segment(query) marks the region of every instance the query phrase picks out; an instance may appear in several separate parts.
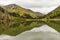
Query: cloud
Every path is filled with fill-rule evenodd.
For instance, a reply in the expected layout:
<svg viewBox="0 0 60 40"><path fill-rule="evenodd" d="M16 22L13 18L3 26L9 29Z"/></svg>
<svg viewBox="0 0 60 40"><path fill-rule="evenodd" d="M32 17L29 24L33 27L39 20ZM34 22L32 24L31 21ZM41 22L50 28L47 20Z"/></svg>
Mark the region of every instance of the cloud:
<svg viewBox="0 0 60 40"><path fill-rule="evenodd" d="M47 14L53 10L54 10L59 6L55 6L51 7L47 7L37 8L28 8L35 12L39 12L43 14Z"/></svg>
<svg viewBox="0 0 60 40"><path fill-rule="evenodd" d="M38 32L31 32L27 31L29 32L25 32L23 33L18 35L14 38L11 40L60 40L60 34L59 33L47 32L40 32L42 31Z"/></svg>
<svg viewBox="0 0 60 40"><path fill-rule="evenodd" d="M24 0L19 0L19 3L17 0L17 4L18 4L24 7L28 8L39 7L48 7L55 6L60 4L60 0L28 0L22 1Z"/></svg>
<svg viewBox="0 0 60 40"><path fill-rule="evenodd" d="M13 36L5 35L0 35L0 40L9 40L13 38Z"/></svg>
<svg viewBox="0 0 60 40"><path fill-rule="evenodd" d="M15 1L17 0L0 0L0 3L3 4L8 4L15 3L24 7L31 7L29 8L34 7L44 7L55 6L60 4L60 0L24 0L26 1L21 0Z"/></svg>
<svg viewBox="0 0 60 40"><path fill-rule="evenodd" d="M36 27L30 30L30 31L35 32L41 32L39 31L48 32L60 33L58 32L54 29L50 27L47 25L43 25L40 27Z"/></svg>
<svg viewBox="0 0 60 40"><path fill-rule="evenodd" d="M14 4L14 3L23 7L28 9L32 9L34 11L40 12L45 14L46 13L47 13L54 9L59 5L60 5L60 0L23 0L25 1L21 0L16 1L18 0L0 0L0 4L5 4L6 5L10 4Z"/></svg>
<svg viewBox="0 0 60 40"><path fill-rule="evenodd" d="M47 32L43 32L39 31L41 32L35 32L27 31L25 32L20 34L16 36L3 35L0 35L0 40L60 40L60 33Z"/></svg>

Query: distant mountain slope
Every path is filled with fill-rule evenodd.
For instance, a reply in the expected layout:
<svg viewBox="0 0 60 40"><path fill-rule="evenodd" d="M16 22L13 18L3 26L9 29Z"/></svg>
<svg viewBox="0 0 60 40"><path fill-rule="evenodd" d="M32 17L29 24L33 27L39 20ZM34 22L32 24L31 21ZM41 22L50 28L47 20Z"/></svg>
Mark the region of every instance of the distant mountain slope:
<svg viewBox="0 0 60 40"><path fill-rule="evenodd" d="M46 15L45 14L45 18L60 18L60 6L58 7L54 10Z"/></svg>
<svg viewBox="0 0 60 40"><path fill-rule="evenodd" d="M3 7L4 9L8 10L8 12L19 14L21 18L39 18L38 15L34 14L36 13L32 11L21 7L15 4L9 4L11 5L7 5ZM38 13L37 12L37 14L38 14Z"/></svg>
<svg viewBox="0 0 60 40"><path fill-rule="evenodd" d="M9 16L8 12L1 7L0 8L0 23L2 21L6 21L10 19Z"/></svg>
<svg viewBox="0 0 60 40"><path fill-rule="evenodd" d="M14 20L16 20L18 17L17 18L18 14L12 13L12 14L6 10L2 7L0 7L0 22L6 22Z"/></svg>

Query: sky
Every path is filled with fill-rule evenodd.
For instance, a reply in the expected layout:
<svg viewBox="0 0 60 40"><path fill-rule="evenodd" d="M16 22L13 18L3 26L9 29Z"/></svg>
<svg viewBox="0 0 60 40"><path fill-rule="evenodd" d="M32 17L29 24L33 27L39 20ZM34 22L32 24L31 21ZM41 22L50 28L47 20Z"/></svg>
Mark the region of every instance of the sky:
<svg viewBox="0 0 60 40"><path fill-rule="evenodd" d="M36 12L42 12L40 13L46 14L50 12L56 8L60 5L60 0L0 0L0 4L7 5L12 4L16 4L20 6L25 8L30 9Z"/></svg>

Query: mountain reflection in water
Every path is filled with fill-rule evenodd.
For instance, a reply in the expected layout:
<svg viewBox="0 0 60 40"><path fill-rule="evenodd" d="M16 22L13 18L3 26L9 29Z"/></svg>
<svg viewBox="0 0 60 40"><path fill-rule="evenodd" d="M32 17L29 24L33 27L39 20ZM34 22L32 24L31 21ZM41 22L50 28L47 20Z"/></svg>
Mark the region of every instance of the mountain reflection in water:
<svg viewBox="0 0 60 40"><path fill-rule="evenodd" d="M43 22L12 22L3 24L1 22L0 27L1 25L0 30L0 34L5 34L13 36L17 35L23 32L31 29L35 27L38 27L44 24Z"/></svg>
<svg viewBox="0 0 60 40"><path fill-rule="evenodd" d="M47 25L43 25L42 28L39 27L39 28L34 28L32 30L26 31L16 36L0 35L0 40L60 40L60 33L57 32L57 31L50 28L54 32L51 32L49 29L45 31L44 30L42 30L43 27L47 26ZM37 30L37 29L39 29L39 30ZM41 30L41 31L38 31ZM49 26L47 28L48 28ZM35 30L36 29L36 30ZM37 30L37 31L36 30Z"/></svg>
<svg viewBox="0 0 60 40"><path fill-rule="evenodd" d="M10 23L0 23L0 34L2 35L0 36L0 40L60 40L60 35L59 32L60 32L60 27L59 27L60 25L59 25L59 22L10 22ZM47 25L44 25L44 24L47 24ZM28 31L26 32L26 31ZM4 34L4 35L3 34ZM2 36L3 35L3 36ZM10 35L10 36L9 35Z"/></svg>

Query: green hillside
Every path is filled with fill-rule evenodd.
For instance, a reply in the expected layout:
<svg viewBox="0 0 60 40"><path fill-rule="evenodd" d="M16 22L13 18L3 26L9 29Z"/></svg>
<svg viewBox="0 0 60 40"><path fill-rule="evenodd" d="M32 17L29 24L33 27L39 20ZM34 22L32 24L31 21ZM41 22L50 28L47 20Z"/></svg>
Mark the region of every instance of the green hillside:
<svg viewBox="0 0 60 40"><path fill-rule="evenodd" d="M50 19L56 18L60 18L60 6L58 7L57 8L46 15L43 17Z"/></svg>
<svg viewBox="0 0 60 40"><path fill-rule="evenodd" d="M19 19L20 15L13 13L9 12L2 7L0 7L0 22L5 22L16 21L18 19ZM17 17L18 15L19 17Z"/></svg>
<svg viewBox="0 0 60 40"><path fill-rule="evenodd" d="M3 22L1 21L5 22L9 20L10 20L8 12L1 7L0 8L0 22Z"/></svg>
<svg viewBox="0 0 60 40"><path fill-rule="evenodd" d="M7 5L3 7L5 9L9 11L7 12L15 13L20 15L20 18L39 18L39 16L35 14L36 13L32 11L21 7L15 4L9 4L11 5ZM37 14L38 14L38 13L37 12Z"/></svg>

